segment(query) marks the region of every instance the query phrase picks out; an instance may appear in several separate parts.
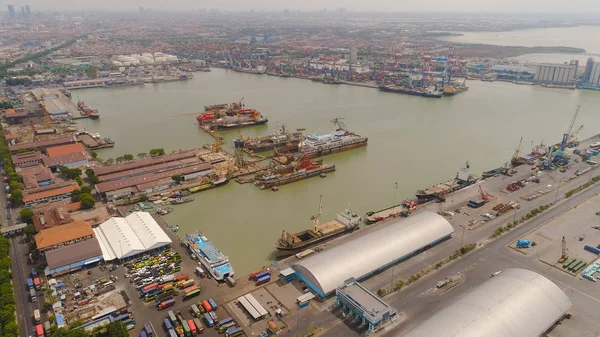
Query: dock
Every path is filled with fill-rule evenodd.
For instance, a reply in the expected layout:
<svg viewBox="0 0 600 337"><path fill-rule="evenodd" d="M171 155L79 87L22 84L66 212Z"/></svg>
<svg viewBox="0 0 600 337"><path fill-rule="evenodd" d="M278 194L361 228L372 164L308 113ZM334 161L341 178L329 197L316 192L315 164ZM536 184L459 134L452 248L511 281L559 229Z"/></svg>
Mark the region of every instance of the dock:
<svg viewBox="0 0 600 337"><path fill-rule="evenodd" d="M86 133L87 134L81 134L77 136L77 139L83 143L88 149L92 150L96 149L109 148L114 147L114 143L106 138L107 139L97 139Z"/></svg>

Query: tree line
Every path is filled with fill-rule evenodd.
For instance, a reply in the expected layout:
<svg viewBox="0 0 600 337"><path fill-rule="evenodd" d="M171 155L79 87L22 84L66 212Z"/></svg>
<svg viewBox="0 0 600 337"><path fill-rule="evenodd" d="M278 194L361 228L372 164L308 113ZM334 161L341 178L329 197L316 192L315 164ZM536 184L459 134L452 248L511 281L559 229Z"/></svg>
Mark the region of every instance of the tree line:
<svg viewBox="0 0 600 337"><path fill-rule="evenodd" d="M134 156L131 154L124 154L124 155L114 158L116 159L110 158L103 162L107 165L111 165L115 163L119 164L125 162L130 162L134 160ZM151 150L147 153L143 152L137 154L138 161L147 158L148 156L153 157L160 156L165 154L165 150L162 148L157 148L155 149L149 149Z"/></svg>

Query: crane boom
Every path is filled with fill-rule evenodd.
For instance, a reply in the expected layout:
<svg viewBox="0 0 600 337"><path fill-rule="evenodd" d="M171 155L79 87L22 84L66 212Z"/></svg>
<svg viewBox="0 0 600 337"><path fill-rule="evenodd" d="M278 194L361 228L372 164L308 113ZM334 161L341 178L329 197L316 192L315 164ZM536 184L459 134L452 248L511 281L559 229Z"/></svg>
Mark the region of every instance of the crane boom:
<svg viewBox="0 0 600 337"><path fill-rule="evenodd" d="M570 136L577 117L581 107L581 105L577 105L577 107L567 130L563 137L562 141L560 145L560 151L564 151L567 144Z"/></svg>

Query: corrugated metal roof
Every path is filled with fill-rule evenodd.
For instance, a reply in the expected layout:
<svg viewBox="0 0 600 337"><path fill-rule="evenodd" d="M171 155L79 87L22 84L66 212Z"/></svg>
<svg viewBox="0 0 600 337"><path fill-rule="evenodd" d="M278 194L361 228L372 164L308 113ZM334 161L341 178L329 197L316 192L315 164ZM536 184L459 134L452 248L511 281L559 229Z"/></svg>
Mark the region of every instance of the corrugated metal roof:
<svg viewBox="0 0 600 337"><path fill-rule="evenodd" d="M317 289L321 296L331 293L347 279L352 278L359 280L374 271L395 261L407 256L420 249L452 234L454 230L448 221L440 215L430 212L423 212L404 219L400 219L393 223L364 235L359 234L357 238L324 251L293 264L292 267Z"/></svg>
<svg viewBox="0 0 600 337"><path fill-rule="evenodd" d="M45 253L47 264L50 270L51 270L103 255L99 244L97 238L91 238L93 239L86 240L70 245L65 246L49 251Z"/></svg>
<svg viewBox="0 0 600 337"><path fill-rule="evenodd" d="M571 308L572 304L560 288L546 278L532 271L521 269L507 269L497 276L490 279L452 304L438 312L426 321L408 333L403 337L427 337L431 336L442 337L537 337L546 331Z"/></svg>

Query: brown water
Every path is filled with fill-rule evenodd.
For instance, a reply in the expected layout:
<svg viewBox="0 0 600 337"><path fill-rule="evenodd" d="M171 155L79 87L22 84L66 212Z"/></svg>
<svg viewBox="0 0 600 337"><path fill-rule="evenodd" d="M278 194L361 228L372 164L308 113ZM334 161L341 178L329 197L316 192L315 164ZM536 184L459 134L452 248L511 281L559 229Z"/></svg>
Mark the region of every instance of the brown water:
<svg viewBox="0 0 600 337"><path fill-rule="evenodd" d="M196 73L195 80L110 89L97 88L73 91L73 100L78 97L103 115L98 121L82 120L79 126L114 139L116 148L99 151L103 159L129 153L147 152L151 148L162 147L168 150L198 147L213 140L198 127L194 117L205 105L236 101L243 97L247 107L257 108L270 119L268 126L243 129L244 136L266 135L284 123L289 129L304 128L310 133L325 133L334 129L329 120L341 116L350 130L370 138L368 147L325 157L325 162L335 164L337 171L328 175L326 179L315 178L284 186L278 192L262 191L251 185L242 185L232 182L223 187L195 194L195 202L175 206L175 211L165 218L171 224L181 226L180 234L199 229L223 252L228 255L239 276L265 264L270 258L275 240L280 236L281 230L298 231L312 226L310 218L316 211L320 194L324 195L322 221L333 219L336 213L348 206L361 215L370 210L377 210L414 195L416 190L454 177L458 168L468 160L475 174L500 166L510 159L521 135L526 152L531 148L531 142L559 142L570 121L576 104L583 104L576 125L586 125L580 135L585 137L599 132L600 118L600 92L551 89L502 83L468 82L470 89L461 95L436 100L381 92L374 89L343 85L326 85L305 80L237 73L215 68L211 73ZM228 149L232 149L231 141L239 135L239 130L223 133Z"/></svg>

